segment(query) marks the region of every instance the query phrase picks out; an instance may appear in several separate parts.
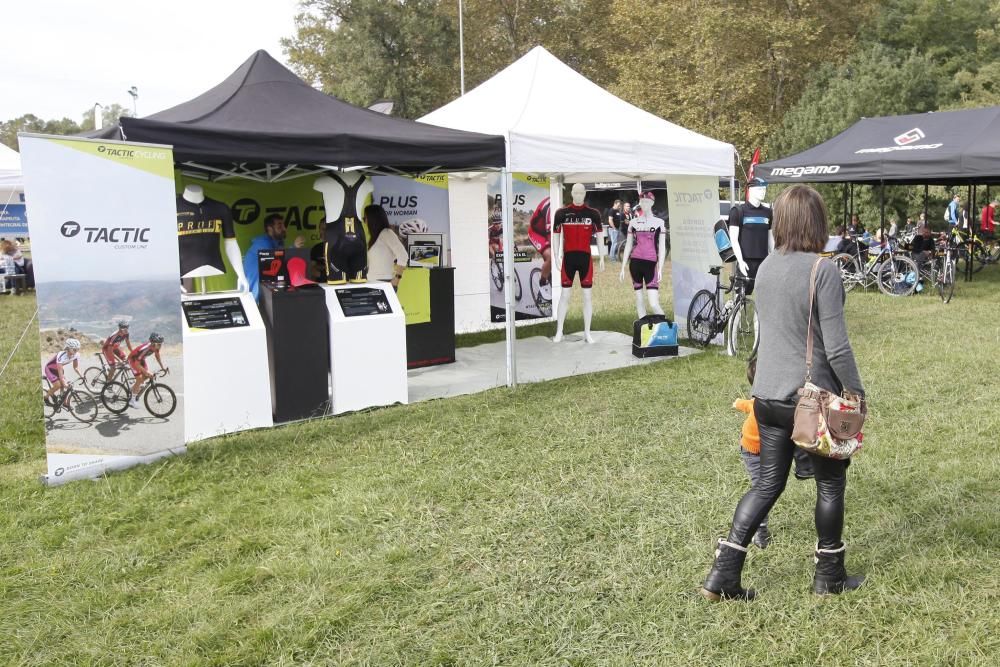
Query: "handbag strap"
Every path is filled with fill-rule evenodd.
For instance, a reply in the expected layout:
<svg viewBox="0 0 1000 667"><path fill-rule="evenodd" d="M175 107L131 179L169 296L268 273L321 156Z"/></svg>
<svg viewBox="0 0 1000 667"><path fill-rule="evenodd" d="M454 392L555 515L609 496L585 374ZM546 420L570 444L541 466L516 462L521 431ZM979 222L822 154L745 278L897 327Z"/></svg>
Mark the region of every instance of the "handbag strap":
<svg viewBox="0 0 1000 667"><path fill-rule="evenodd" d="M806 352L806 368L805 383L811 383L811 371L813 356L813 339L812 324L816 283L816 278L818 267L823 258L823 256L817 257L812 267L810 278L809 295L809 314L807 331Z"/></svg>

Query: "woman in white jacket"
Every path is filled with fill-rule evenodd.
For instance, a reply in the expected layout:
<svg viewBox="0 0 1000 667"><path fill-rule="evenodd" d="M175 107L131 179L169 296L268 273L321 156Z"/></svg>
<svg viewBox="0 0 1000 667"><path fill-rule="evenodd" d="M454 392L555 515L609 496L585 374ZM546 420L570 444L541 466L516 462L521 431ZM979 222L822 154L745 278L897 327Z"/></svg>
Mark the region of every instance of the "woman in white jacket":
<svg viewBox="0 0 1000 667"><path fill-rule="evenodd" d="M392 282L393 288L397 288L407 263L407 252L398 237L389 224L387 214L382 206L374 204L367 206L364 210L363 217L367 227L369 236L368 261L368 277L373 280Z"/></svg>

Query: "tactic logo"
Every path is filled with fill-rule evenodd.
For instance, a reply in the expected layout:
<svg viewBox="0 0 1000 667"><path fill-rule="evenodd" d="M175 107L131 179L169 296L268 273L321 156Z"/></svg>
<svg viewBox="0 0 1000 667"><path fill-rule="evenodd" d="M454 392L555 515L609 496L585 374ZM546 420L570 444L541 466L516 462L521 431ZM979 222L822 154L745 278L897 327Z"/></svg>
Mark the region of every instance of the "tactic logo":
<svg viewBox="0 0 1000 667"><path fill-rule="evenodd" d="M81 230L81 225L74 221L66 221L61 227L61 234L67 238L71 238L77 235Z"/></svg>
<svg viewBox="0 0 1000 667"><path fill-rule="evenodd" d="M899 146L903 146L908 145L925 138L924 132L918 128L914 128L894 138L894 142Z"/></svg>
<svg viewBox="0 0 1000 667"><path fill-rule="evenodd" d="M234 203L231 207L231 212L234 220L237 224L244 225L251 224L257 220L261 212L261 208L258 202L251 198L241 198Z"/></svg>

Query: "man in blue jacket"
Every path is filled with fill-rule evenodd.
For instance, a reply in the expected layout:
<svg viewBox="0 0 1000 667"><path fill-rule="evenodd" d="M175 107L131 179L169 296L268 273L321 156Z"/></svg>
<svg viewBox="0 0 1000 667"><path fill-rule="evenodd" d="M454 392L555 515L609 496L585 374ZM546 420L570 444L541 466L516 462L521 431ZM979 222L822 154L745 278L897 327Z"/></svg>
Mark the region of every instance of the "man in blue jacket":
<svg viewBox="0 0 1000 667"><path fill-rule="evenodd" d="M249 289L255 299L259 301L259 260L258 253L262 250L273 250L283 248L286 234L286 226L283 217L278 214L271 214L264 219L264 233L254 238L248 248L243 261L245 274L247 278ZM302 247L304 243L304 238L300 236L295 239L295 247Z"/></svg>

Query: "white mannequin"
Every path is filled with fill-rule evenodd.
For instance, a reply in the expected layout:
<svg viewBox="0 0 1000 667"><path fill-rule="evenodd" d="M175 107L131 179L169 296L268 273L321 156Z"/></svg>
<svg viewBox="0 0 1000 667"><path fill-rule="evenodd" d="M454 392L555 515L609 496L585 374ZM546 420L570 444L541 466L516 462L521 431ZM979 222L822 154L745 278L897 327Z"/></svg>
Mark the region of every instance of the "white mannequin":
<svg viewBox="0 0 1000 667"><path fill-rule="evenodd" d="M640 213L634 220L640 223L659 224L662 230L658 237L657 250L657 263L655 271L655 282L658 286L661 277L666 253L666 230L664 221L652 215L653 200L648 198L639 198ZM645 287L635 291L637 313L639 320L647 315L642 293L644 289L650 306L654 314L665 315L660 303L658 287L652 289ZM627 238L622 261L622 267L619 278L621 282L625 281L626 270L633 248L634 235L630 232Z"/></svg>
<svg viewBox="0 0 1000 667"><path fill-rule="evenodd" d="M748 274L749 271L747 263L743 257L739 241L740 232L740 228L736 226L731 225L728 227L733 251L735 256L737 265L744 276ZM763 202L766 195L766 186L757 186L747 188L747 199L748 203L755 207L760 206ZM771 253L774 248L774 242L773 235L769 230L768 235L768 249Z"/></svg>
<svg viewBox="0 0 1000 667"><path fill-rule="evenodd" d="M584 338L587 343L595 342L590 332L593 310L591 288L581 288L583 295ZM568 311L572 288L562 290L558 311L557 322L557 330L552 342L560 342L563 337L563 330L565 318ZM555 273L562 273L563 250L562 233L553 229L551 233L552 254ZM571 195L574 206L583 206L587 188L581 183L577 183L572 186ZM603 272L605 268L603 230L597 234L597 244L599 256L599 270Z"/></svg>
<svg viewBox="0 0 1000 667"><path fill-rule="evenodd" d="M224 238L223 245L227 259L237 276L237 291L246 292L250 289L243 267L242 257L237 240L233 238ZM205 200L204 189L198 185L190 184L185 186L181 196L185 200L193 204L200 204ZM212 276L223 275L221 271L209 265L203 265L185 274L182 278L203 278Z"/></svg>
<svg viewBox="0 0 1000 667"><path fill-rule="evenodd" d="M346 195L342 185L337 181L329 176L323 175L316 179L313 184L313 189L321 193L323 197L327 221L332 222L338 218L343 208Z"/></svg>

